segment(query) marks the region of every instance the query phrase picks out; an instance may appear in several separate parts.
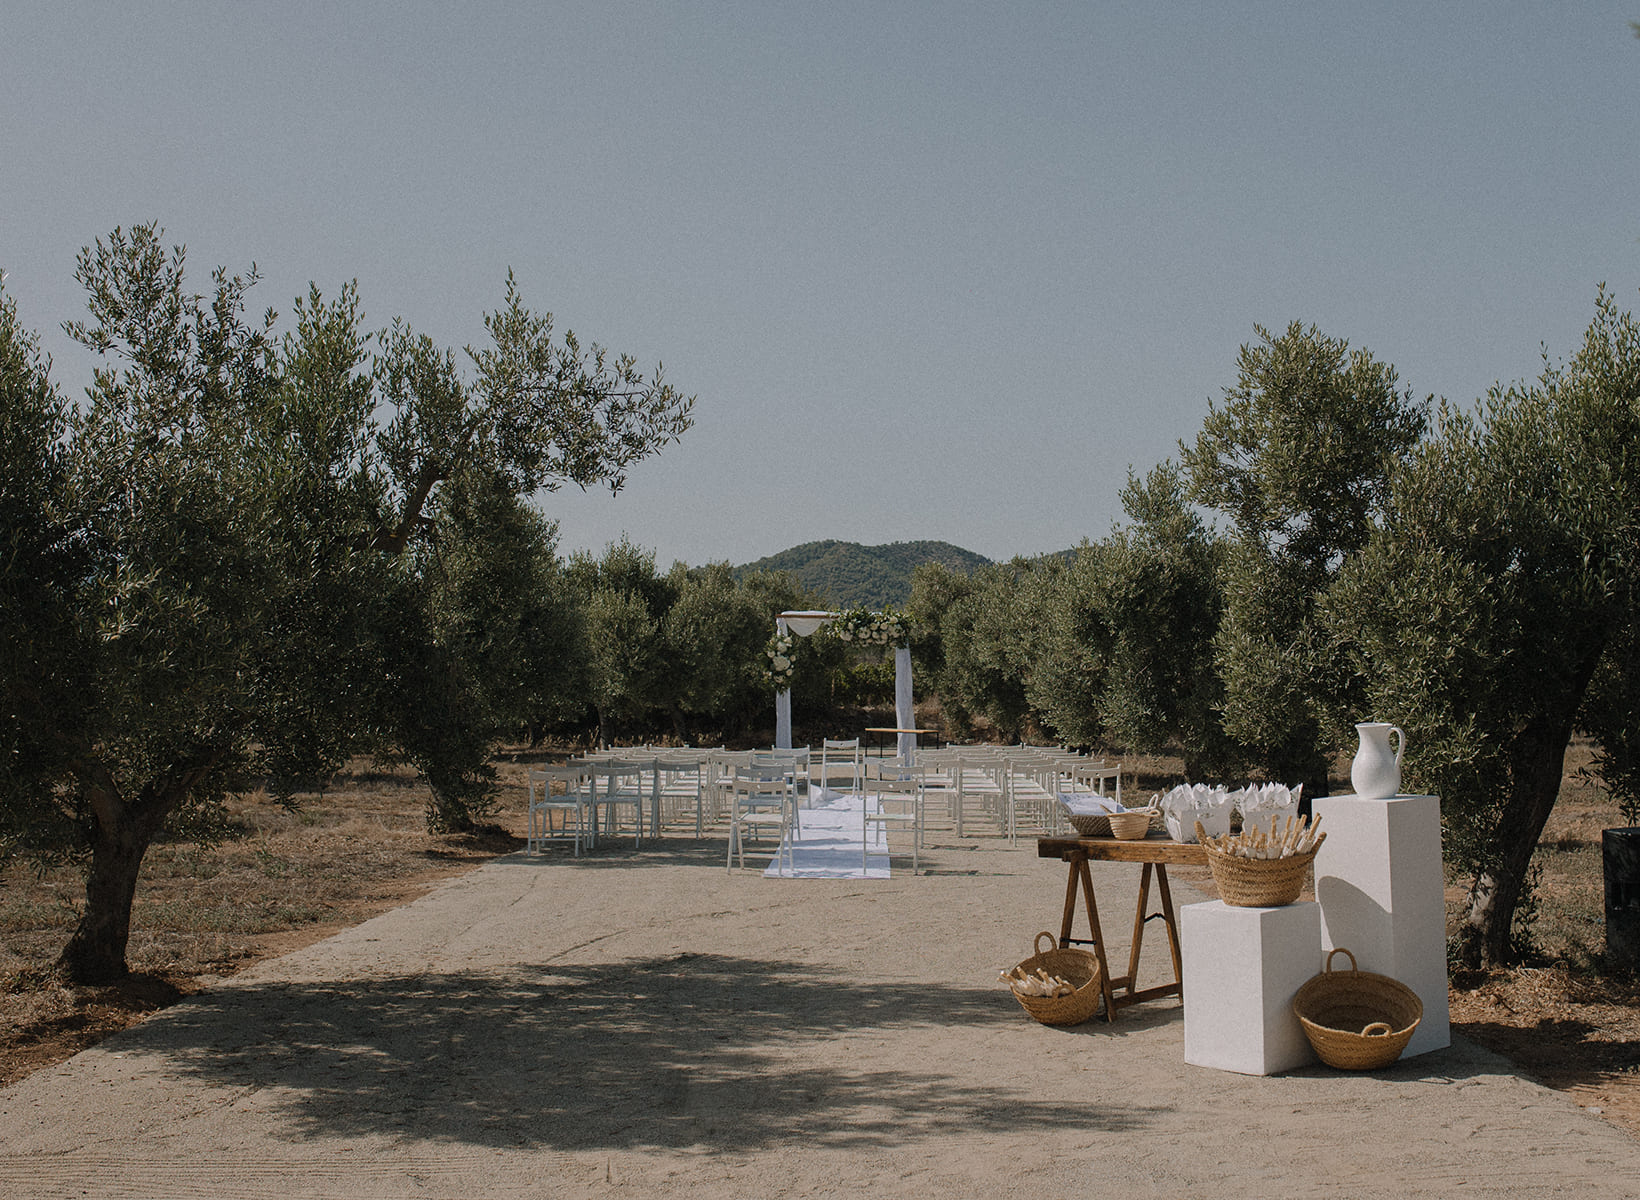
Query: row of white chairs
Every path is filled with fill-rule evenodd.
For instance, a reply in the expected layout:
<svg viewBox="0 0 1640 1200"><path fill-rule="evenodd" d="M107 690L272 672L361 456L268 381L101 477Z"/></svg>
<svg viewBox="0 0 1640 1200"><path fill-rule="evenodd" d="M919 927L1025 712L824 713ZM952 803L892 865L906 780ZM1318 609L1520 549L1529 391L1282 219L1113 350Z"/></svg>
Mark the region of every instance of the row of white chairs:
<svg viewBox="0 0 1640 1200"><path fill-rule="evenodd" d="M539 850L548 840L573 837L574 853L621 829L628 810L635 847L640 847L646 829L652 838L692 817L696 838L724 817L732 793L729 785L737 770L752 763L758 752L668 747L636 746L588 753L558 767L527 768L529 851ZM808 767L806 753L780 752L788 768L806 788Z"/></svg>
<svg viewBox="0 0 1640 1200"><path fill-rule="evenodd" d="M956 836L963 837L976 818L1016 842L1022 827L1052 834L1064 831L1064 816L1056 798L1063 792L1096 792L1121 799L1121 765L1090 758L1064 748L1027 746L955 745L916 753L914 768L929 789L941 791L948 797L950 822Z"/></svg>
<svg viewBox="0 0 1640 1200"><path fill-rule="evenodd" d="M920 850L930 797L944 797L949 825L956 837L967 836L976 821L1015 841L1022 828L1057 834L1065 829L1062 809L1055 801L1061 792L1094 792L1122 799L1121 767L1061 747L981 745L956 745L918 751L909 768L895 759L866 757L858 739L827 739L817 749L738 751L651 746L627 747L588 754L558 768L529 768L529 850L539 850L549 839L572 837L576 855L599 836L618 833L629 810L635 846L640 846L646 822L651 836L692 819L696 838L725 821L729 830L729 861L744 854L744 839L775 831L775 803L750 803L749 796L765 794L747 785L769 783L774 766L789 784L789 799L780 806L792 826L800 823L802 806L813 789L828 787L873 794L873 784L903 784L911 802L888 805L900 814L880 823L912 826L914 855Z"/></svg>

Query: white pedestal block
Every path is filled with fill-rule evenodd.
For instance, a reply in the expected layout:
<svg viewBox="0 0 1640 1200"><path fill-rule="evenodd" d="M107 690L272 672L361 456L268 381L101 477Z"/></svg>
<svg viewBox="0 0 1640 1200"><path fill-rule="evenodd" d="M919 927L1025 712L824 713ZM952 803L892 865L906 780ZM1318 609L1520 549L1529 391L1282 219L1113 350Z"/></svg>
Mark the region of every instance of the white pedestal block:
<svg viewBox="0 0 1640 1200"><path fill-rule="evenodd" d="M1351 951L1361 969L1393 977L1411 987L1423 1001L1423 1018L1404 1054L1412 1056L1449 1046L1450 1034L1439 797L1401 796L1370 800L1346 795L1314 799L1312 808L1327 836L1315 860L1316 895L1321 907L1323 952L1341 946ZM1348 969L1348 960L1341 955L1333 960L1334 969Z"/></svg>
<svg viewBox="0 0 1640 1200"><path fill-rule="evenodd" d="M1321 954L1319 906L1311 901L1275 908L1234 907L1215 901L1185 906L1179 911L1184 991L1185 1062L1253 1075L1270 1075L1317 1061L1290 1004L1299 987L1316 973Z"/></svg>

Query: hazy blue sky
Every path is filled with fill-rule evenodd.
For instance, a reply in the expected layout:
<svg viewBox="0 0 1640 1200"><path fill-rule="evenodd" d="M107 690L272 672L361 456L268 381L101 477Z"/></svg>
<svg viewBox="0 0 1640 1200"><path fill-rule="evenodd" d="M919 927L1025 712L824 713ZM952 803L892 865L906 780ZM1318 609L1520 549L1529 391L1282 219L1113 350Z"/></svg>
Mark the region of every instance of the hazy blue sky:
<svg viewBox="0 0 1640 1200"><path fill-rule="evenodd" d="M582 337L633 354L698 399L698 423L679 445L636 467L620 497L566 490L542 498L568 549L599 549L624 531L662 561L748 560L807 540L946 540L995 558L1060 549L1109 532L1125 476L1171 455L1233 379L1239 345L1298 319L1396 365L1407 388L1464 402L1574 351L1603 280L1629 309L1640 305L1640 46L1629 30L1640 0L1620 4L708 3L349 3L7 4L0 14L0 262L25 324L41 332L65 391L83 390L89 364L57 327L84 312L72 275L76 250L116 226L157 219L188 251L201 290L215 265L262 268L257 309L356 278L372 325L400 316L446 345L477 343L511 266L528 300Z"/></svg>

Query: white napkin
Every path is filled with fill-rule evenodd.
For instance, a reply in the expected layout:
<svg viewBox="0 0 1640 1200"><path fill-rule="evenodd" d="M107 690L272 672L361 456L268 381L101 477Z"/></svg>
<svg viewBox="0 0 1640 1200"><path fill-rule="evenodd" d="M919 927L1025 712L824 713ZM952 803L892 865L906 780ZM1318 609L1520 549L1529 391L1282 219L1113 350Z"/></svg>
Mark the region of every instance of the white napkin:
<svg viewBox="0 0 1640 1200"><path fill-rule="evenodd" d="M1057 794L1059 802L1072 815L1093 816L1125 811L1125 807L1113 798L1100 796L1092 793L1061 793Z"/></svg>

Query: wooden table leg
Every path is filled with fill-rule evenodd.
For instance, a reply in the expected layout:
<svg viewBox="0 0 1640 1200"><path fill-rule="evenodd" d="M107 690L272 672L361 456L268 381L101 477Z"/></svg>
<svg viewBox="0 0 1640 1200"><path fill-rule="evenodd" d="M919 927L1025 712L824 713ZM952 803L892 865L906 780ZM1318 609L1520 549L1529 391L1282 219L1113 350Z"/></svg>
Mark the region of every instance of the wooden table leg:
<svg viewBox="0 0 1640 1200"><path fill-rule="evenodd" d="M1080 880L1077 865L1078 859L1073 857L1069 862L1066 890L1059 941L1059 948L1066 948L1070 946L1075 910L1075 906Z"/></svg>
<svg viewBox="0 0 1640 1200"><path fill-rule="evenodd" d="M1177 934L1176 921L1165 864L1157 864L1158 888L1163 906L1164 922L1168 935L1175 981L1178 985L1181 1002L1183 997L1181 950Z"/></svg>
<svg viewBox="0 0 1640 1200"><path fill-rule="evenodd" d="M1078 889L1083 893L1094 953L1099 966L1101 989L1107 1021L1114 1021L1116 1006L1114 994L1088 861L1085 855L1077 855L1070 859L1060 939L1060 947L1068 947L1073 940L1071 934L1075 913L1075 901Z"/></svg>
<svg viewBox="0 0 1640 1200"><path fill-rule="evenodd" d="M1130 997L1137 991L1137 981L1139 964L1153 864L1146 861L1142 867L1140 887L1136 906L1134 924L1130 948L1127 981L1127 990Z"/></svg>
<svg viewBox="0 0 1640 1200"><path fill-rule="evenodd" d="M1094 950L1101 974L1101 987L1107 1022L1113 1022L1116 1014L1116 1004L1103 935L1098 913L1088 860L1084 857L1079 866L1089 923L1095 944Z"/></svg>

